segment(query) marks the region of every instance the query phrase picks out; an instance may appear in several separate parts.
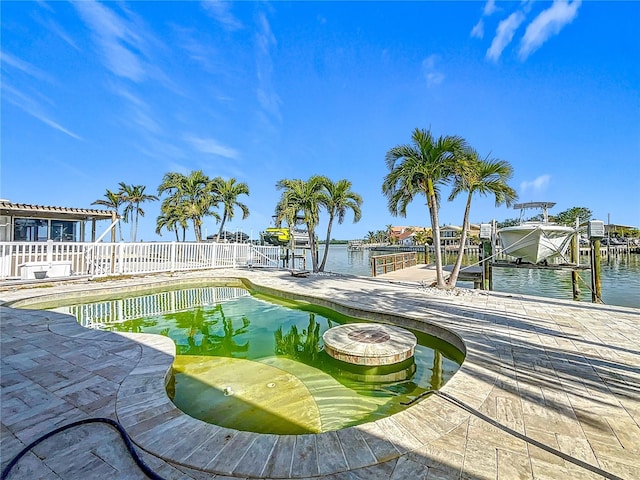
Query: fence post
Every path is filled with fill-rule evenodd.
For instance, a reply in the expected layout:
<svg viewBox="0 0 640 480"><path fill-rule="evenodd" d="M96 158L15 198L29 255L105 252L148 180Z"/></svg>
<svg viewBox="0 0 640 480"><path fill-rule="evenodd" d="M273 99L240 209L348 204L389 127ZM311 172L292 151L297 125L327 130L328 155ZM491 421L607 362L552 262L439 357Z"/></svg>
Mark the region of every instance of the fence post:
<svg viewBox="0 0 640 480"><path fill-rule="evenodd" d="M46 262L49 264L50 268L53 261L53 240L47 240L46 245Z"/></svg>
<svg viewBox="0 0 640 480"><path fill-rule="evenodd" d="M175 268L176 260L176 242L172 241L170 245L170 264L169 266L170 272L175 272L176 266Z"/></svg>
<svg viewBox="0 0 640 480"><path fill-rule="evenodd" d="M117 243L115 247L117 251L118 263L118 272L119 274L123 274L124 270L124 247L128 244L121 243Z"/></svg>

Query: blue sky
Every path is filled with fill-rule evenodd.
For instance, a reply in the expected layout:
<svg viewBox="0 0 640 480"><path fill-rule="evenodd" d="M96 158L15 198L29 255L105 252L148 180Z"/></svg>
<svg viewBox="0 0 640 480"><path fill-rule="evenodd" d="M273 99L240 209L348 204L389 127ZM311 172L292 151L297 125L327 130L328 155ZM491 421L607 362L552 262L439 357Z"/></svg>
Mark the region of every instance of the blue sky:
<svg viewBox="0 0 640 480"><path fill-rule="evenodd" d="M1 197L14 202L85 208L121 183L146 185L146 193L155 194L164 173L202 170L211 177L235 178L248 184L251 196L240 198L250 207L250 218L241 222L239 211L228 227L254 236L269 225L280 193L275 187L277 180L323 174L336 181L346 177L363 199L361 222L333 226L333 238L356 239L388 225L429 225L428 214L422 197L411 204L406 218L391 216L380 188L387 171L383 158L391 147L409 142L414 128L430 128L434 135L460 135L481 154L510 161L515 171L512 183L522 201L555 201L554 214L575 206L591 208L595 218L620 224L640 225L640 35L640 2L548 1L544 2L364 2L43 2L1 2L1 116ZM505 207L495 208L492 198L475 197L470 220L477 223L518 217L518 212ZM172 233L154 234L159 202L145 204L137 239L172 241ZM462 199L441 204L441 224L461 224L464 206ZM214 218L206 219L203 231L218 232Z"/></svg>

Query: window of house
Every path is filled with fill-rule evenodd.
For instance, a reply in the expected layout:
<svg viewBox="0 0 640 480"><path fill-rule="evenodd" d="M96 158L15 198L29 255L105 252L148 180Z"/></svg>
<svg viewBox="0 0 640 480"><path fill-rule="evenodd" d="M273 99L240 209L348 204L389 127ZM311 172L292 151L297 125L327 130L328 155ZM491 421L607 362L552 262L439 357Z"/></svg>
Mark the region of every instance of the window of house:
<svg viewBox="0 0 640 480"><path fill-rule="evenodd" d="M27 218L15 218L14 223L14 241L25 241L29 242L40 241L47 241L49 229L47 220Z"/></svg>
<svg viewBox="0 0 640 480"><path fill-rule="evenodd" d="M58 220L51 220L51 239L55 241L79 241L79 222Z"/></svg>
<svg viewBox="0 0 640 480"><path fill-rule="evenodd" d="M0 242L6 242L10 241L10 232L11 220L9 216L0 216Z"/></svg>

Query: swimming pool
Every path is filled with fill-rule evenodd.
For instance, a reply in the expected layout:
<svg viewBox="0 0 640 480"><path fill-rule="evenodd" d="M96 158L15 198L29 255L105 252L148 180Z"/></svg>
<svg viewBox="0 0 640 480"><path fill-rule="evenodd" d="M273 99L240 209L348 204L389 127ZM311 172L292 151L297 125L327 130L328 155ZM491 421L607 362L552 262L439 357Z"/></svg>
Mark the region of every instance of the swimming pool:
<svg viewBox="0 0 640 480"><path fill-rule="evenodd" d="M242 286L213 284L186 288L172 288L84 301L60 300L45 307L74 315L85 326L115 331L153 333L170 337L176 345L176 357L167 386L167 393L178 408L191 416L220 426L259 433L292 434L325 432L376 420L406 409L404 404L427 390L440 388L459 368L464 356L451 345L423 332L412 330L418 340L414 357L398 364L381 367L365 367L347 364L331 358L323 349L322 334L333 326L354 322L366 322L366 318L345 316L325 307L302 301L294 301L250 291Z"/></svg>

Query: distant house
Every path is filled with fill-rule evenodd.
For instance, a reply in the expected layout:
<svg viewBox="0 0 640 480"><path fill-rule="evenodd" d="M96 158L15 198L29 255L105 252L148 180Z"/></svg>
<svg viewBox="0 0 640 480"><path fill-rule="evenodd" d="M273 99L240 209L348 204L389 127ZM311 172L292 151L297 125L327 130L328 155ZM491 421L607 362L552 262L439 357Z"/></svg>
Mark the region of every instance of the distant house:
<svg viewBox="0 0 640 480"><path fill-rule="evenodd" d="M450 225L447 225L440 227L440 242L442 247L460 248L460 240L462 233L462 227ZM480 226L476 224L470 224L467 233L466 247L470 244L474 238L479 238Z"/></svg>
<svg viewBox="0 0 640 480"><path fill-rule="evenodd" d="M419 232L430 232L430 229L428 228L416 226L392 226L390 233L391 237L395 240L394 244L405 246L409 246L416 245L415 239L415 235Z"/></svg>
<svg viewBox="0 0 640 480"><path fill-rule="evenodd" d="M441 227L440 228L440 242L441 246L445 247L458 247L462 229L461 227L450 225L446 225Z"/></svg>
<svg viewBox="0 0 640 480"><path fill-rule="evenodd" d="M103 220L115 221L117 217L116 211L23 204L13 203L6 200L0 200L0 242L45 242L50 240L56 242L85 242L88 236L93 243L96 239L96 222ZM115 229L111 229L111 241L115 243Z"/></svg>
<svg viewBox="0 0 640 480"><path fill-rule="evenodd" d="M219 240L217 234L211 234L207 236L207 241L216 241L236 243L247 243L249 240L249 235L243 232L239 231L235 232L223 231L221 234Z"/></svg>

